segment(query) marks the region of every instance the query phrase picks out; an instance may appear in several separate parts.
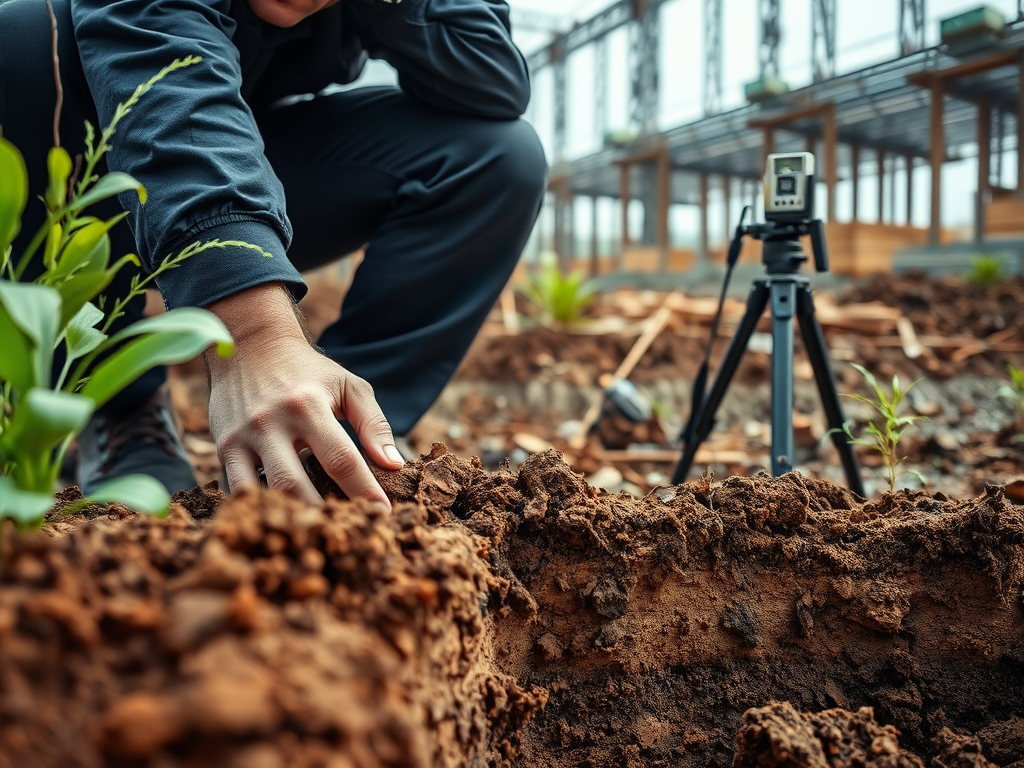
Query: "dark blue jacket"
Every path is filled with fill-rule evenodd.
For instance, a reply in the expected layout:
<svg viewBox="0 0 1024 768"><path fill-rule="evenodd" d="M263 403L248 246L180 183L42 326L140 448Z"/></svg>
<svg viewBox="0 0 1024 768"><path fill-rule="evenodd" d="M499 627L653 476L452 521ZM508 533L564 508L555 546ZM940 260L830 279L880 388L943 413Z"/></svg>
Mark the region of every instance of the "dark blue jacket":
<svg viewBox="0 0 1024 768"><path fill-rule="evenodd" d="M109 122L118 103L126 100L138 85L175 59L198 54L203 62L168 75L118 126L108 158L109 168L132 174L149 189L149 201L143 207L134 194L121 196L147 269L190 243L215 239L244 241L261 246L273 259L243 248L213 249L162 275L159 286L168 306L202 306L248 287L272 281L283 281L299 296L306 288L285 255L291 236L282 187L266 159L256 119L282 96L317 92L331 84L355 81L369 57L384 59L397 69L403 91L437 108L493 119L515 119L524 112L530 95L526 64L510 38L508 6L501 0L342 0L286 30L267 25L253 15L246 0L72 0L72 16L83 67L103 126Z"/></svg>

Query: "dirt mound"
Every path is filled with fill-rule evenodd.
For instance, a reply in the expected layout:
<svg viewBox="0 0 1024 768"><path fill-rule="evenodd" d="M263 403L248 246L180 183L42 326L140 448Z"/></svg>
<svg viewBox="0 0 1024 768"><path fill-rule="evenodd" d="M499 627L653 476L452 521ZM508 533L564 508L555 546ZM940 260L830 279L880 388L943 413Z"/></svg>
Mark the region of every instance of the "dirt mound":
<svg viewBox="0 0 1024 768"><path fill-rule="evenodd" d="M317 511L275 493L243 494L227 500L211 522L198 524L179 507L168 521L96 519L62 538L22 537L9 544L0 575L0 766L500 765L555 767L726 766L749 748L763 766L786 765L770 748L778 728L793 728L805 742L830 727L848 755L882 745L894 761L856 764L907 766L947 753L999 760L1003 766L1024 760L1024 605L1024 510L1007 502L999 488L965 502L901 492L868 504L843 489L797 475L697 481L640 498L596 492L551 452L532 457L520 470L489 473L436 447L430 455L380 479L397 504L394 514L334 499ZM849 710L808 716L743 714L783 700L803 711ZM873 706L875 721L858 711Z"/></svg>
<svg viewBox="0 0 1024 768"><path fill-rule="evenodd" d="M30 537L17 539L3 558L0 592L0 765L7 767L137 765L272 767L283 766L456 766L475 759L485 764L511 754L522 725L544 701L544 692L525 690L491 664L493 636L483 609L495 581L478 555L484 544L459 527L426 527L423 510L409 505L393 516L363 505L331 501L321 511L270 492L241 494L224 503L213 523L204 529L179 506L166 522L143 518L93 521L61 539Z"/></svg>
<svg viewBox="0 0 1024 768"><path fill-rule="evenodd" d="M912 271L900 276L879 275L855 287L842 291L837 298L840 303L847 304L873 301L901 309L919 333L930 335L967 335L983 338L1006 329L1024 327L1024 276L1010 277L987 289L959 277L932 278L920 271Z"/></svg>

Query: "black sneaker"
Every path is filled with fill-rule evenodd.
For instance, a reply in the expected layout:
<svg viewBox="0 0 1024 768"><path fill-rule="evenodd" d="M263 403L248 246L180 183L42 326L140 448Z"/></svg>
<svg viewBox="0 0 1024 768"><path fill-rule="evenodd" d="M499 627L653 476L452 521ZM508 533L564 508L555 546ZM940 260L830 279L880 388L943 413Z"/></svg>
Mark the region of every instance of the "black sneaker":
<svg viewBox="0 0 1024 768"><path fill-rule="evenodd" d="M198 481L182 444L171 412L168 388L164 385L145 403L135 410L113 415L100 413L95 415L77 440L77 484L85 495L91 493L106 481L132 474L144 474L155 478L171 493L196 487Z"/></svg>

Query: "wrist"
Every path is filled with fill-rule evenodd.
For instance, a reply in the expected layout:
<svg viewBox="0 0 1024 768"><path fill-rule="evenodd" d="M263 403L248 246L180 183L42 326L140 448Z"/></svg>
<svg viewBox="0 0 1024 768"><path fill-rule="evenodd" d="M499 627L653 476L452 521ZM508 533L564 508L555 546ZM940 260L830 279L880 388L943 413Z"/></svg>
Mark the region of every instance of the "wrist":
<svg viewBox="0 0 1024 768"><path fill-rule="evenodd" d="M307 338L296 307L289 291L280 283L268 283L246 289L212 303L206 308L223 321L235 343L236 355L249 349L273 346L278 341L307 343ZM211 374L229 362L233 358L221 358L212 351L208 351L205 356Z"/></svg>

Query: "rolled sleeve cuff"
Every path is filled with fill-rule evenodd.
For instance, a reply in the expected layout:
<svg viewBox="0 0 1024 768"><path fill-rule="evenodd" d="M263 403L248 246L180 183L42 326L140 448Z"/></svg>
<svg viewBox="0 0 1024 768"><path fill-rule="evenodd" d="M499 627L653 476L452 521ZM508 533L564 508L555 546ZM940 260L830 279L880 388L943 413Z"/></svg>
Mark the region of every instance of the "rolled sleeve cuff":
<svg viewBox="0 0 1024 768"><path fill-rule="evenodd" d="M204 307L216 301L251 287L272 282L285 284L297 302L305 295L307 288L299 273L287 258L284 244L274 228L250 219L219 224L203 228L174 248L174 254L191 243L204 243L215 240L244 242L262 249L268 256L252 248L237 246L213 247L187 259L180 265L161 274L155 281L168 308L184 306Z"/></svg>

